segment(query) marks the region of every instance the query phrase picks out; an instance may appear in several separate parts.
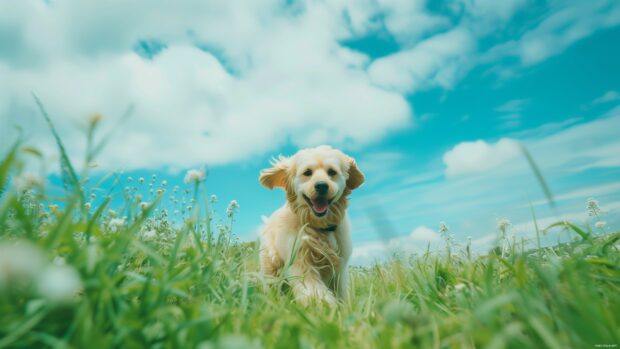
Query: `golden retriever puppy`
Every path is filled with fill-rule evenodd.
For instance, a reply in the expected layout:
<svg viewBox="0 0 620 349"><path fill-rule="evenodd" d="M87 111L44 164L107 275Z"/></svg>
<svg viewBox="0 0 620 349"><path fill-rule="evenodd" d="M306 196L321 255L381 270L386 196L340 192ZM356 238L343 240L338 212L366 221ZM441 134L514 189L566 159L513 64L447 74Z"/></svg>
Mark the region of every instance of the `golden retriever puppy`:
<svg viewBox="0 0 620 349"><path fill-rule="evenodd" d="M270 189L277 187L284 189L286 193L286 203L272 214L266 222L261 236L260 263L262 272L266 275L275 276L281 273L286 265L290 285L296 300L305 305L312 299L321 300L334 306L337 297L346 300L348 273L347 265L352 249L349 220L346 212L349 193L364 182L364 176L353 159L340 151L326 145L314 148L304 149L289 157L280 156L272 162L273 167L262 171L259 180L261 184Z"/></svg>

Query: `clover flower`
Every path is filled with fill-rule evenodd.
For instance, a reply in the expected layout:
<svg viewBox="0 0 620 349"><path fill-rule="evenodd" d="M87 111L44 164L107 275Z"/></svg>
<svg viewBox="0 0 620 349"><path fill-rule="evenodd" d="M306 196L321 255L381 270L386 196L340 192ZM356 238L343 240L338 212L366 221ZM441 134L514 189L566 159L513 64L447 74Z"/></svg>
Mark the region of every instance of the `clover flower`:
<svg viewBox="0 0 620 349"><path fill-rule="evenodd" d="M44 255L40 249L31 243L24 241L19 241L16 243L10 243L6 242L0 243L0 289L11 284L11 280L18 278L24 278L29 279L40 273L45 264L45 259Z"/></svg>
<svg viewBox="0 0 620 349"><path fill-rule="evenodd" d="M204 169L190 169L192 170L188 170L184 178L184 182L187 184L194 183L196 184L205 180L206 178L206 173Z"/></svg>
<svg viewBox="0 0 620 349"><path fill-rule="evenodd" d="M70 299L76 295L82 287L82 283L79 274L75 268L71 266L62 264L51 264L44 268L37 279L37 289L42 296L53 301L65 301Z"/></svg>
<svg viewBox="0 0 620 349"><path fill-rule="evenodd" d="M501 233L501 237L504 238L505 238L508 228L512 225L510 221L507 218L503 217L498 219L497 220L497 227L498 229Z"/></svg>
<svg viewBox="0 0 620 349"><path fill-rule="evenodd" d="M147 230L142 233L142 238L147 241L153 240L156 236L157 234L155 230Z"/></svg>
<svg viewBox="0 0 620 349"><path fill-rule="evenodd" d="M43 181L40 176L32 172L25 172L22 173L14 179L14 186L17 191L21 192L35 187L39 187L43 185Z"/></svg>
<svg viewBox="0 0 620 349"><path fill-rule="evenodd" d="M604 213L602 209L601 209L599 205L599 201L593 198L589 198L587 201L586 207L588 211L589 216L593 217L597 217L603 213Z"/></svg>
<svg viewBox="0 0 620 349"><path fill-rule="evenodd" d="M604 229L607 225L608 224L604 221L599 221L595 223L595 227L599 229Z"/></svg>
<svg viewBox="0 0 620 349"><path fill-rule="evenodd" d="M454 289L457 291L459 291L465 288L467 286L463 283L458 283L454 285Z"/></svg>
<svg viewBox="0 0 620 349"><path fill-rule="evenodd" d="M228 217L232 217L234 214L240 207L237 201L236 200L232 200L229 204L226 211Z"/></svg>
<svg viewBox="0 0 620 349"><path fill-rule="evenodd" d="M443 237L447 237L449 230L449 226L444 222L440 222L439 224L439 228L438 230L439 234L443 236Z"/></svg>
<svg viewBox="0 0 620 349"><path fill-rule="evenodd" d="M108 229L112 232L116 232L120 230L125 224L125 219L121 218L112 218L108 223Z"/></svg>

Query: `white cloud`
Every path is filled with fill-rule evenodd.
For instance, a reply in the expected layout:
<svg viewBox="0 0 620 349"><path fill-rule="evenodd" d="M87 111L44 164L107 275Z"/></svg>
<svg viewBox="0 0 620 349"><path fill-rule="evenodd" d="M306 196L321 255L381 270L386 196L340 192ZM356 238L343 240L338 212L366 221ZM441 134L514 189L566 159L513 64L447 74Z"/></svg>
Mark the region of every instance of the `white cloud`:
<svg viewBox="0 0 620 349"><path fill-rule="evenodd" d="M561 213L585 212L585 198L593 196L600 200L602 208L611 212L605 218L610 227L617 229L620 223L612 211L618 207L620 188L612 172L620 167L620 143L617 136L617 130L620 125L620 106L591 121L574 120L559 127L555 124L545 125L521 134L516 139L527 148L536 162L556 200L556 208L552 209L547 205L538 205L545 197L540 185L524 157L519 154L513 159L493 169L474 176L458 175L443 181L441 176L435 180L409 183L402 181L374 193L359 193L353 202L351 216L355 218L356 234L375 234L372 224L358 208L364 203L372 203L374 207L384 208L386 213L385 219L399 234L408 234L411 222L421 222L428 226L446 220L459 241L464 242L466 236L471 235L474 242L487 232L496 231L496 217L508 216L513 222L521 223L532 219L532 202L537 217L567 217ZM438 164L437 168L421 174L431 178L442 167ZM403 172L416 173L416 166L403 166ZM486 240L476 242L477 246L491 243L495 235Z"/></svg>
<svg viewBox="0 0 620 349"><path fill-rule="evenodd" d="M616 101L620 100L620 94L616 91L611 90L593 100L592 104L595 105L607 103Z"/></svg>
<svg viewBox="0 0 620 349"><path fill-rule="evenodd" d="M424 0L383 0L298 2L288 5L276 0L238 6L232 2L162 1L153 7L149 0L96 2L26 0L0 4L0 148L13 139L13 124L22 125L36 145L52 150L51 139L29 95L33 90L41 97L55 121L73 158L81 157L85 137L74 127L90 113L100 112L112 119L121 115L130 103L135 105L135 113L99 160L103 168L188 167L203 163L218 164L244 160L258 154L274 151L283 144L303 146L326 142L350 148L376 141L392 130L412 125L412 112L405 96L421 89L435 87L452 88L471 68L485 60L477 60L477 42L507 24L515 13L526 6L528 0L456 2L450 6L458 21L431 12ZM518 41L506 44L500 51L521 56L532 65L598 29L619 23L620 6L615 3L596 1L552 8L550 16ZM367 56L339 44L344 40L360 38L384 27L402 46L401 51L374 61ZM168 46L151 61L140 57L131 48L141 39L157 39ZM547 51L531 49L542 45Z"/></svg>
<svg viewBox="0 0 620 349"><path fill-rule="evenodd" d="M372 79L378 85L404 93L408 93L425 88L436 86L451 88L467 69L469 56L473 53L476 47L476 42L472 33L463 28L457 28L447 32L433 36L421 42L414 47L374 61L369 68L369 72Z"/></svg>
<svg viewBox="0 0 620 349"><path fill-rule="evenodd" d="M495 111L505 113L516 113L521 112L524 106L528 103L528 99L516 99L505 102L504 104L503 104L495 108Z"/></svg>
<svg viewBox="0 0 620 349"><path fill-rule="evenodd" d="M520 152L519 147L517 142L511 139L503 138L494 144L490 144L482 140L471 142L463 142L458 144L452 149L443 155L443 161L446 167L446 177L452 177L482 173L489 171L519 156Z"/></svg>
<svg viewBox="0 0 620 349"><path fill-rule="evenodd" d="M526 32L519 39L498 45L489 51L482 60L495 60L504 56L515 56L519 57L523 65L528 66L538 63L565 50L569 46L601 29L612 27L620 23L620 3L614 0L594 0L586 1L559 2L551 5L548 16L536 27Z"/></svg>
<svg viewBox="0 0 620 349"><path fill-rule="evenodd" d="M431 242L440 240L440 237L438 233L427 227L423 226L419 226L411 232L410 237L410 238L414 240L419 241Z"/></svg>
<svg viewBox="0 0 620 349"><path fill-rule="evenodd" d="M130 103L135 105L135 112L101 157L100 164L105 168L186 167L205 162L212 164L228 163L273 150L289 141L300 147L327 142L340 146L353 146L378 140L391 130L410 124L412 112L403 95L375 87L364 70L368 57L339 45L337 41L352 34L341 14L344 5L309 3L287 12L277 1L245 6L195 1L178 4L170 2L154 8L145 1L132 2L94 3L24 1L16 6L5 4L0 11L4 25L0 29L0 35L11 35L11 40L2 42L18 49L0 52L0 122L6 130L13 124L25 125L31 139L41 147L48 148L51 141L44 124L34 109L30 91L37 93L56 122L73 158L81 157L83 137L74 127L75 122L94 112L100 112L110 118L120 116ZM131 50L138 39L157 38L169 46L152 60L143 59ZM195 41L212 47L218 55L195 48Z"/></svg>
<svg viewBox="0 0 620 349"><path fill-rule="evenodd" d="M436 232L429 228L424 226L419 226L412 231L409 235L401 236L382 241L376 241L356 245L353 250L352 259L352 264L367 264L375 260L381 260L390 255L396 253L403 253L407 255L414 253L418 253L423 252L430 248L432 251L436 251L445 244Z"/></svg>
<svg viewBox="0 0 620 349"><path fill-rule="evenodd" d="M379 0L381 12L385 17L384 21L387 29L391 33L404 45L408 45L417 41L420 37L424 35L442 28L447 28L450 24L448 18L431 14L426 9L426 0Z"/></svg>

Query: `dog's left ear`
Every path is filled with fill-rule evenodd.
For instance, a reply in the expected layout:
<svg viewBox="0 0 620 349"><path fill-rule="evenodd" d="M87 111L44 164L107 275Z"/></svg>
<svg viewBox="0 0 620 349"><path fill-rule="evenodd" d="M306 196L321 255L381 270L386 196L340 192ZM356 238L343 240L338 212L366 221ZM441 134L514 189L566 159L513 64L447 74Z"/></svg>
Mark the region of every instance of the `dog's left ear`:
<svg viewBox="0 0 620 349"><path fill-rule="evenodd" d="M280 155L278 159L274 159L272 162L272 167L267 169L262 170L259 179L260 183L264 186L270 189L277 187L286 188L288 179L288 173L290 166L290 160L284 156Z"/></svg>
<svg viewBox="0 0 620 349"><path fill-rule="evenodd" d="M362 185L365 179L364 174L361 172L353 158L348 157L349 166L348 175L349 175L346 184L348 188L352 190L357 188Z"/></svg>

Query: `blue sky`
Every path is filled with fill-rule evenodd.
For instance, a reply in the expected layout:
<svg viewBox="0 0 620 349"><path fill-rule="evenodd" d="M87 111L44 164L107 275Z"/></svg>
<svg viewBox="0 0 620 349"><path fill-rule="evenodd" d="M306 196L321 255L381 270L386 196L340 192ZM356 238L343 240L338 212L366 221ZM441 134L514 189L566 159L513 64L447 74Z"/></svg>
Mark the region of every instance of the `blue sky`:
<svg viewBox="0 0 620 349"><path fill-rule="evenodd" d="M73 158L79 165L85 139L79 128L92 112L104 114L104 128L114 124L130 104L136 108L98 161L95 176L122 169L126 176L166 179L170 186L181 185L185 170L208 164L207 190L218 195L221 214L233 198L242 206L235 225L242 239L255 239L263 217L283 203L284 193L261 188L256 178L274 154L293 154L299 148L329 143L357 158L368 182L353 194L350 212L354 228L355 262L362 263L385 255L397 248L417 252L429 243L439 246L438 223L445 220L459 242L471 237L475 247L482 251L492 245L498 217L510 218L516 237L532 237L531 206L543 225L565 217L586 224L585 200L592 196L600 200L608 227L618 228L620 204L620 70L620 4L616 1L531 1L527 0L438 2L389 0L300 2L267 1L258 6L189 1L183 4L163 2L155 9L146 1L110 5L32 0L0 5L0 144L3 150L15 136L14 125L21 125L31 143L44 149L50 160L44 171L56 172L52 140L30 98L30 90L37 93L55 119ZM543 192L518 148L521 143L532 153L558 202L555 210L545 205Z"/></svg>

